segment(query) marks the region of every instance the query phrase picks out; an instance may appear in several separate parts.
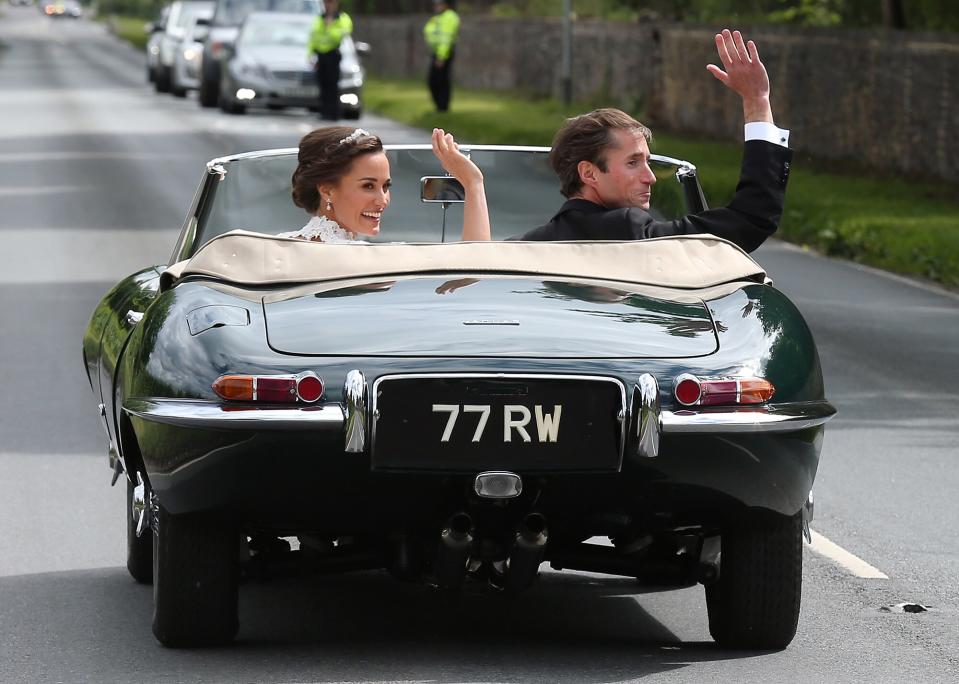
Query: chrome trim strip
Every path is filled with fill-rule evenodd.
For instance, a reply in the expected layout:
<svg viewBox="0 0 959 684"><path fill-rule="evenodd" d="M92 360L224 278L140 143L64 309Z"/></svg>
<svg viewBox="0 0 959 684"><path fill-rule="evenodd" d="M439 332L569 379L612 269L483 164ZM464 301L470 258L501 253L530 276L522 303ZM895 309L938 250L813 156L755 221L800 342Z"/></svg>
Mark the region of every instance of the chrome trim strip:
<svg viewBox="0 0 959 684"><path fill-rule="evenodd" d="M279 407L261 407L242 405L226 405L206 400L143 398L124 401L123 410L129 415L152 422L188 428L219 429L330 431L342 430L344 423L344 410L340 404Z"/></svg>
<svg viewBox="0 0 959 684"><path fill-rule="evenodd" d="M396 374L380 376L372 384L371 416L372 415L370 440L372 449L376 439L376 427L379 414L377 403L379 383L390 380L411 379L433 379L437 378L456 379L469 378L518 380L568 380L610 382L616 385L620 389L621 403L617 418L620 423L620 449L618 470L621 470L625 449L628 421L623 419L628 411L626 400L626 387L618 378L605 376L554 374L475 373L413 373L409 374Z"/></svg>
<svg viewBox="0 0 959 684"><path fill-rule="evenodd" d="M637 456L645 458L655 458L659 452L660 437L662 430L661 408L658 384L654 376L648 373L643 373L638 379L633 392L633 401L635 406L638 400L638 413L635 418L637 443L636 448Z"/></svg>
<svg viewBox="0 0 959 684"><path fill-rule="evenodd" d="M254 159L287 155L294 155L298 154L298 148L273 148L275 149L258 150L215 158L207 162L208 172L223 176L227 173L223 164L246 159ZM476 145L461 144L460 149L465 152L474 151L507 151L548 153L551 148L546 146L477 145ZM680 167L677 172L689 173L696 171L696 166L687 161L659 154L651 154L649 160L672 164ZM383 149L387 151L398 150L432 150L431 144L422 143L418 144L385 144Z"/></svg>
<svg viewBox="0 0 959 684"><path fill-rule="evenodd" d="M365 450L367 418L367 385L365 377L361 371L354 369L348 372L344 383L343 396L346 405L345 430L345 451L349 453L361 453Z"/></svg>
<svg viewBox="0 0 959 684"><path fill-rule="evenodd" d="M711 407L662 412L663 433L670 434L743 433L780 433L798 431L824 424L836 414L836 410L827 400L786 404L744 407Z"/></svg>

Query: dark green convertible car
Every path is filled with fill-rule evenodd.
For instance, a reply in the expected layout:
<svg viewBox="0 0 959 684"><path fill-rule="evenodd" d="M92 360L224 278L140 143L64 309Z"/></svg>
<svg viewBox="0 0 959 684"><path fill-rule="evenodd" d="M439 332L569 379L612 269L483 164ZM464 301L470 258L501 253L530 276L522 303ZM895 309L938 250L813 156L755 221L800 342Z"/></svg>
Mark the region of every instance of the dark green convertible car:
<svg viewBox="0 0 959 684"><path fill-rule="evenodd" d="M784 648L794 636L800 608L802 536L807 533L824 425L835 411L825 398L817 349L803 317L749 256L723 239L700 236L629 242L532 243L511 241L444 243L446 227L461 224L462 204L435 191L440 168L427 145L387 148L394 184L383 232L394 243L324 244L276 236L304 224L307 217L288 199L295 149L242 154L209 162L168 265L152 266L119 282L94 312L82 346L86 370L107 431L114 482L123 477L128 491L128 569L137 582L154 582L154 634L166 646L189 646L227 642L238 632L238 586L243 578L286 570L335 572L378 569L450 590L478 581L490 591L515 593L533 586L541 566L631 577L648 586L705 586L710 631L720 645L737 648ZM561 201L543 148L473 146L469 152L485 174L495 238L517 234L545 221ZM666 217L703 209L704 202L692 164L656 156L651 163L660 178L652 211Z"/></svg>

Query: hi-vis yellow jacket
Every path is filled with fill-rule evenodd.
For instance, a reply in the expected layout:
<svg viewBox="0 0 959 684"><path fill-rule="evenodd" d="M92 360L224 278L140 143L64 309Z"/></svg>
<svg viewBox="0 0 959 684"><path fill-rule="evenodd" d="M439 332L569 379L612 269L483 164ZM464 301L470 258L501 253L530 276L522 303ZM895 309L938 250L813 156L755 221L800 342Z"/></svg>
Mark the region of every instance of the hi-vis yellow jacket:
<svg viewBox="0 0 959 684"><path fill-rule="evenodd" d="M324 54L339 49L341 41L345 35L351 34L353 27L353 22L347 13L341 11L328 25L323 16L317 16L312 29L308 46L308 53L313 54L314 52Z"/></svg>
<svg viewBox="0 0 959 684"><path fill-rule="evenodd" d="M427 22L423 30L424 37L433 55L442 60L448 59L457 37L460 24L460 18L454 10L448 8L442 12L432 16Z"/></svg>

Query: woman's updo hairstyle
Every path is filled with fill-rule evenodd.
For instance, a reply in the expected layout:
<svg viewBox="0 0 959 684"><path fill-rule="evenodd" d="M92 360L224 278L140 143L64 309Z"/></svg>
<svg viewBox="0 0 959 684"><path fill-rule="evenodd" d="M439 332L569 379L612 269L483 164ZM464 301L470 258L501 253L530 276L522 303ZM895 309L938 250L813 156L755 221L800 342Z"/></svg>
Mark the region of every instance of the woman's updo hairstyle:
<svg viewBox="0 0 959 684"><path fill-rule="evenodd" d="M361 129L345 126L332 126L318 129L306 134L299 143L298 165L292 176L292 198L295 205L304 209L311 215L317 214L320 204L320 197L317 186L327 184L335 185L349 170L353 161L361 155L382 152L384 148L379 137Z"/></svg>

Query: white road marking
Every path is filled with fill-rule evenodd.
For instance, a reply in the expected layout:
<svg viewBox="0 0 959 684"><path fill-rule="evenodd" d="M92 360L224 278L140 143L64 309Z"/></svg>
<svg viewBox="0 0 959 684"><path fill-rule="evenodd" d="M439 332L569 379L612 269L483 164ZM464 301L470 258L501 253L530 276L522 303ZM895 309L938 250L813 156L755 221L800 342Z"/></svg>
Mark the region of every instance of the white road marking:
<svg viewBox="0 0 959 684"><path fill-rule="evenodd" d="M114 283L121 278L154 264L167 263L179 229L141 229L87 230L23 228L0 231L0 252L17 257L8 259L0 274L0 284L22 284L95 282Z"/></svg>
<svg viewBox="0 0 959 684"><path fill-rule="evenodd" d="M868 579L888 579L887 575L870 564L844 549L820 534L811 530L812 541L810 547L814 552L835 562L857 577Z"/></svg>

